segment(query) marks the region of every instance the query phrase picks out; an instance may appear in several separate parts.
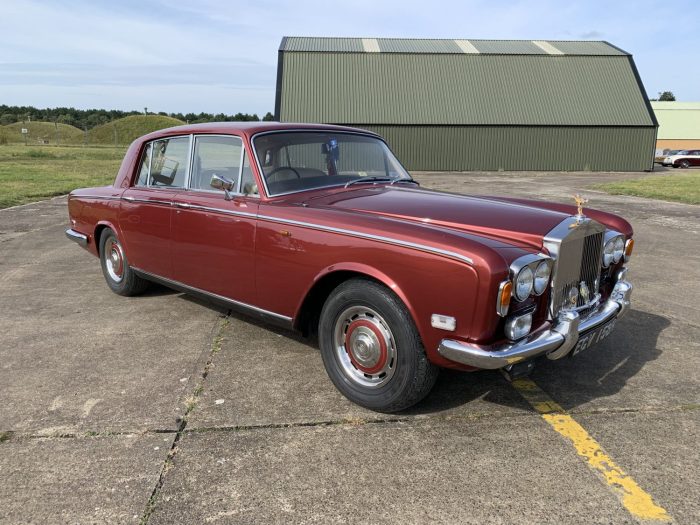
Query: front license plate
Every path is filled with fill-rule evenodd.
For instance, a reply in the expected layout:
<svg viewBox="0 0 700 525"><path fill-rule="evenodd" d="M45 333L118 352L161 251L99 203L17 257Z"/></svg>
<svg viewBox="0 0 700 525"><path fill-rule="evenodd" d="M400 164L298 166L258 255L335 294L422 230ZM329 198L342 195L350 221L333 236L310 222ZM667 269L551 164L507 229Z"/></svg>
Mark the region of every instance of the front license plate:
<svg viewBox="0 0 700 525"><path fill-rule="evenodd" d="M579 336L579 339L577 344L570 355L573 356L585 350L598 343L608 336L614 329L616 322L616 317L610 321L586 333Z"/></svg>

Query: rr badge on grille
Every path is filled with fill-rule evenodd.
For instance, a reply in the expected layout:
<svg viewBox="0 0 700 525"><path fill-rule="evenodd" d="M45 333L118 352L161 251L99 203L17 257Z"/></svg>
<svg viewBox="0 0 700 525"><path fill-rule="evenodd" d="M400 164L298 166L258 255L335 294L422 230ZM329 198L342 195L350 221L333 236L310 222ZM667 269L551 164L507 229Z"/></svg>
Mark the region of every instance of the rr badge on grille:
<svg viewBox="0 0 700 525"><path fill-rule="evenodd" d="M584 305L588 303L590 299L590 292L588 287L585 281L581 281L579 287L579 292L580 296L583 301Z"/></svg>

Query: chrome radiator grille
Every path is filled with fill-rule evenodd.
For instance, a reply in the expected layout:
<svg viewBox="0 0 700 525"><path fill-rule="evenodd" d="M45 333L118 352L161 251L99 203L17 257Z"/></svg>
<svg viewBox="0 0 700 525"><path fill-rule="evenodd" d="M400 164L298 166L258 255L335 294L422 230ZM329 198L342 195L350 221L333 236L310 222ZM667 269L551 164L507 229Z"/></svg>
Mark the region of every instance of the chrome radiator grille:
<svg viewBox="0 0 700 525"><path fill-rule="evenodd" d="M553 271L551 299L550 304L552 316L556 316L562 308L570 308L574 305L568 303L568 294L572 288L577 288L579 292L576 307L580 307L593 300L598 292L604 234L605 230L603 226L595 221L587 220L573 227L571 225L574 221L568 220L551 232L545 239L545 244L555 260ZM588 299L580 293L582 281L586 286L589 293Z"/></svg>

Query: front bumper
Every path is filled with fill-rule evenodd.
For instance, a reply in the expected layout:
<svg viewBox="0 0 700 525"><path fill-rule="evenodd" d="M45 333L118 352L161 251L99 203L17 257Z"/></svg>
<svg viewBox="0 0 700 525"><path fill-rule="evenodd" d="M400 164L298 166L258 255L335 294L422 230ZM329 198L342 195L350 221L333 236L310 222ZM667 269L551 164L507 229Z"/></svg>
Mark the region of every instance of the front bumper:
<svg viewBox="0 0 700 525"><path fill-rule="evenodd" d="M560 313L552 328L532 334L519 341L492 345L482 345L447 339L442 340L438 348L439 354L452 361L480 369L497 369L525 361L544 354L551 359L559 359L567 355L577 344L579 335L605 323L614 318L622 317L630 307L630 298L633 287L628 281L620 280L616 284L608 300L583 318L576 311L565 311Z"/></svg>

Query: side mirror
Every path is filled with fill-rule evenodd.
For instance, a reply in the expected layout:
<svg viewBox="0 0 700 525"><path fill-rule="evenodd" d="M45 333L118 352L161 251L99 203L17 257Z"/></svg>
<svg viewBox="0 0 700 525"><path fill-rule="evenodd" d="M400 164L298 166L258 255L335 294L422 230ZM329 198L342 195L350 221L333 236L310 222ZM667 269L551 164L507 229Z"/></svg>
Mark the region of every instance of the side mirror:
<svg viewBox="0 0 700 525"><path fill-rule="evenodd" d="M228 178L224 176L213 174L210 182L210 186L218 190L224 190L226 200L231 200L233 197L230 192L234 189L234 182Z"/></svg>

